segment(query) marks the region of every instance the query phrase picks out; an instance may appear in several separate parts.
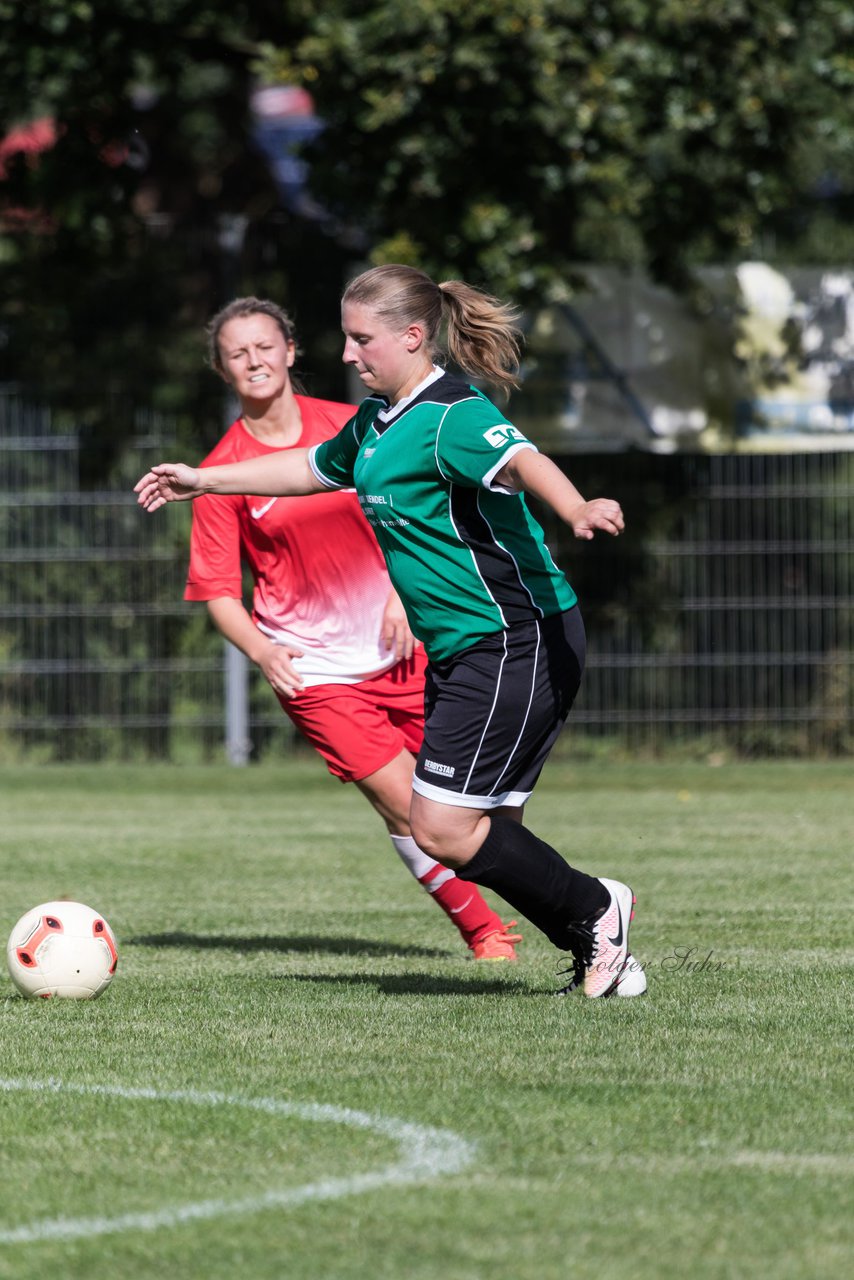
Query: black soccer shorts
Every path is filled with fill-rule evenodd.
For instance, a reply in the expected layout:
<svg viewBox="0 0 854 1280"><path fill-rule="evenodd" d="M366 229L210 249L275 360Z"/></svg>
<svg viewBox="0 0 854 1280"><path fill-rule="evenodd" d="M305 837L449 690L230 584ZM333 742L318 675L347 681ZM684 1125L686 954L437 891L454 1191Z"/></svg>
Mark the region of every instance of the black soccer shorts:
<svg viewBox="0 0 854 1280"><path fill-rule="evenodd" d="M569 713L579 687L586 654L586 638L578 606L545 619L533 619L488 636L441 664L428 664L425 694L425 738L417 759L413 790L440 803L483 809L526 803Z"/></svg>

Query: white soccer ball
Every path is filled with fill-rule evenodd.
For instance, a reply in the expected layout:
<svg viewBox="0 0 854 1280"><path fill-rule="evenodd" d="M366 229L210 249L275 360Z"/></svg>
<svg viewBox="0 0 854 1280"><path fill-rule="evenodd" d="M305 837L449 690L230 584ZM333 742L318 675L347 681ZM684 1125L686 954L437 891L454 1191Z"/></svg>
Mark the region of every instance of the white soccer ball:
<svg viewBox="0 0 854 1280"><path fill-rule="evenodd" d="M110 983L115 972L118 959L115 937L105 919L85 904L67 901L55 901L36 906L21 917L12 930L7 945L7 961L12 981L25 997L89 999L99 996Z"/></svg>

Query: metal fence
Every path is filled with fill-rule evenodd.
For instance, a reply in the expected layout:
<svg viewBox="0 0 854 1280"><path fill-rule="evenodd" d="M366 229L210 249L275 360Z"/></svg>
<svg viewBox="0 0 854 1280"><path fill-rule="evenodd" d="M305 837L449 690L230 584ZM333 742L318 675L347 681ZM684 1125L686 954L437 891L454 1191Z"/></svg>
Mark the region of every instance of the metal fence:
<svg viewBox="0 0 854 1280"><path fill-rule="evenodd" d="M626 605L607 598L598 613L581 694L572 718L577 731L611 736L632 749L689 746L701 750L730 749L744 755L848 755L854 747L854 453L608 459L629 505L632 494L647 485L650 499L640 506L644 529L632 550L630 538L602 562L609 582L638 575Z"/></svg>
<svg viewBox="0 0 854 1280"><path fill-rule="evenodd" d="M578 544L551 521L546 532L582 598L589 639L588 672L561 749L584 753L612 749L765 755L848 754L854 749L854 529L854 453L818 453L787 456L577 456L565 461L580 489L620 497L631 528L621 540ZM105 490L85 491L80 482L80 447L76 434L11 391L0 395L0 760L222 759L225 751L225 650L201 606L182 603L190 511L179 505L150 518L138 510L130 488L149 463L168 453L172 438L170 423L154 414L134 416L131 440ZM249 684L249 734L255 756L295 747L292 731L268 688L252 674Z"/></svg>

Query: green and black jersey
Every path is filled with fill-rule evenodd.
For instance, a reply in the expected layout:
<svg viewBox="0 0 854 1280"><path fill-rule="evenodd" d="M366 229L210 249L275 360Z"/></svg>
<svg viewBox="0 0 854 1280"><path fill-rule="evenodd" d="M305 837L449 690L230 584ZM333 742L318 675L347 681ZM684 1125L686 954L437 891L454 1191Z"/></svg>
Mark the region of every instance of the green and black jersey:
<svg viewBox="0 0 854 1280"><path fill-rule="evenodd" d="M437 368L409 397L390 408L383 398L369 397L338 435L310 450L310 463L318 479L329 488L354 487L386 559L391 579L403 602L414 634L423 641L430 660L441 662L488 635L530 618L551 616L575 605L576 596L545 545L542 529L529 512L523 496L496 485L494 478L518 449L535 448L482 393L459 378Z"/></svg>

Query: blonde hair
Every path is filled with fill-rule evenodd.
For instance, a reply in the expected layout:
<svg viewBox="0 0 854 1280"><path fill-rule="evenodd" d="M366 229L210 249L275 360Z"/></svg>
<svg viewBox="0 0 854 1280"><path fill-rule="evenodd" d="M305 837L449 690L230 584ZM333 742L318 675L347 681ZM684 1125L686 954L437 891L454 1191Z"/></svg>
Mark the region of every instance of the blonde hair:
<svg viewBox="0 0 854 1280"><path fill-rule="evenodd" d="M506 389L518 386L518 373L522 335L517 323L520 314L516 309L462 281L450 280L437 284L425 273L409 266L388 264L367 271L355 278L346 288L342 301L368 306L392 329L399 331L416 322L424 328L430 356L434 358L442 352L441 333L444 321L446 354L466 373L483 378Z"/></svg>

